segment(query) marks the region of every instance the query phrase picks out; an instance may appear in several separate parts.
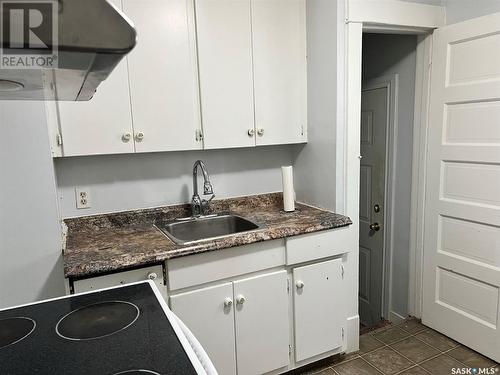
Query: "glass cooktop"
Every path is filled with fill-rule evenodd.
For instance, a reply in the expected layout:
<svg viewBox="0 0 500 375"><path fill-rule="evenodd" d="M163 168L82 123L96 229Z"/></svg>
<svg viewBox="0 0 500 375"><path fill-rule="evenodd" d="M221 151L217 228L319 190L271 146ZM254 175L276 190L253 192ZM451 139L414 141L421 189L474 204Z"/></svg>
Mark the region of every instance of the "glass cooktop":
<svg viewBox="0 0 500 375"><path fill-rule="evenodd" d="M113 375L117 374L144 375L197 374L177 337L151 287L147 282L139 284L81 295L71 296L61 299L0 311L0 375L71 374Z"/></svg>

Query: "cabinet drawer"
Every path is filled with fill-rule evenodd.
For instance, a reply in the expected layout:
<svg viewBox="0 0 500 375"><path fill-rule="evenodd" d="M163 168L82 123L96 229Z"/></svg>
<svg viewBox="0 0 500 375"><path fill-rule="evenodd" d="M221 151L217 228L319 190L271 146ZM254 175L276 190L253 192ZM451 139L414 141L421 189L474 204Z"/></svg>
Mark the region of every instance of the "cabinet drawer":
<svg viewBox="0 0 500 375"><path fill-rule="evenodd" d="M173 259L167 261L167 268L168 282L170 290L174 290L202 284L227 278L280 266L285 264L285 254L284 242L281 240L263 242L216 251Z"/></svg>
<svg viewBox="0 0 500 375"><path fill-rule="evenodd" d="M286 264L291 265L310 261L329 257L353 251L351 247L353 240L352 236L353 232L349 226L317 233L302 235L286 239Z"/></svg>
<svg viewBox="0 0 500 375"><path fill-rule="evenodd" d="M155 283L164 297L166 297L166 288L164 284L163 270L161 265L147 267L121 272L79 280L73 281L74 292L77 293L90 291L120 285L146 280L154 278Z"/></svg>

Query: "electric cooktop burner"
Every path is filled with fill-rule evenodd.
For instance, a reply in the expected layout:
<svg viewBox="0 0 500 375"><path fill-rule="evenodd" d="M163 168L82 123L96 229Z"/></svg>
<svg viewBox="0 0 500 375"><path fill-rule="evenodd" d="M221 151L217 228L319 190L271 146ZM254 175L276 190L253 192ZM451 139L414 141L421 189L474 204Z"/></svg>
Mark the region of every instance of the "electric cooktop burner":
<svg viewBox="0 0 500 375"><path fill-rule="evenodd" d="M69 340L90 340L108 336L125 329L132 325L137 319L140 313L139 309L136 305L129 302L121 301L105 301L83 307L69 313L60 320L56 326L56 332L62 337Z"/></svg>
<svg viewBox="0 0 500 375"><path fill-rule="evenodd" d="M14 317L0 320L0 349L9 346L18 342L22 340L31 334L34 330L36 326L35 321L29 318L23 317Z"/></svg>
<svg viewBox="0 0 500 375"><path fill-rule="evenodd" d="M124 371L114 374L115 375L123 375L121 374L130 375L148 375L146 374L160 375L160 374L154 371L141 369L133 369L135 370L130 370Z"/></svg>

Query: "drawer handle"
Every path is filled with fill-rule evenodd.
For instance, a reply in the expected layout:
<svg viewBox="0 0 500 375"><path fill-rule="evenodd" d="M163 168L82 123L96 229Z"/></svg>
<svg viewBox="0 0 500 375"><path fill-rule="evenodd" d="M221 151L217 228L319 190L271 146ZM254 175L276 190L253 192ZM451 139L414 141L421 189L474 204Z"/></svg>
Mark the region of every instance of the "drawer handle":
<svg viewBox="0 0 500 375"><path fill-rule="evenodd" d="M237 295L236 303L240 305L243 305L245 303L246 299L243 295L239 295L238 297Z"/></svg>
<svg viewBox="0 0 500 375"><path fill-rule="evenodd" d="M298 289L302 289L304 286L304 282L300 280L299 279L296 283L297 290Z"/></svg>
<svg viewBox="0 0 500 375"><path fill-rule="evenodd" d="M233 303L232 299L228 297L229 298L225 298L224 303L224 307L231 307Z"/></svg>
<svg viewBox="0 0 500 375"><path fill-rule="evenodd" d="M153 272L152 272L148 274L147 277L150 280L156 280L158 277L157 273Z"/></svg>

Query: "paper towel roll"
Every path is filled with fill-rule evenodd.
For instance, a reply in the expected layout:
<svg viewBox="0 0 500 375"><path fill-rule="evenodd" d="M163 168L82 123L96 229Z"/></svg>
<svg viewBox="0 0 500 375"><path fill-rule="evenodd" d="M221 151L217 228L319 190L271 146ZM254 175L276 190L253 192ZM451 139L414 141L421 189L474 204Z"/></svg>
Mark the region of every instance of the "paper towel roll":
<svg viewBox="0 0 500 375"><path fill-rule="evenodd" d="M282 166L282 173L283 195L283 199L284 211L290 212L295 210L295 202L294 200L295 196L293 184L293 166Z"/></svg>

